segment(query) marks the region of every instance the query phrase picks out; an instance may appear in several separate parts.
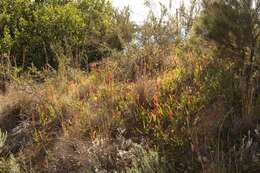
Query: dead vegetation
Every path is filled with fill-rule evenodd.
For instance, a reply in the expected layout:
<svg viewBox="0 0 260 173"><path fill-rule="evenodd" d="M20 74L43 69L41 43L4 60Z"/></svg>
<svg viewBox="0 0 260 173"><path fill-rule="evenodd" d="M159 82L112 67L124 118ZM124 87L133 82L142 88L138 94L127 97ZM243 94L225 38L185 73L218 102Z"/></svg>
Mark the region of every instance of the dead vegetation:
<svg viewBox="0 0 260 173"><path fill-rule="evenodd" d="M122 81L115 77L120 72L108 69L119 64L106 60L104 66L87 73L71 69L60 71L56 77L50 78L43 83L33 82L24 78L20 78L23 84L12 84L20 87L10 87L7 95L1 97L0 127L2 132L7 132L7 137L4 144L0 151L2 160L0 164L1 171L8 170L15 165L20 172L94 172L130 172L189 172L196 171L208 173L215 172L259 172L259 119L257 115L250 117L244 117L239 115L239 95L229 81L234 81L226 68L225 64L213 63L211 58L199 57L192 53L175 56L171 65L166 65L165 70L158 69L158 75L154 76L138 73L138 80ZM148 63L158 63L152 61ZM230 91L234 92L231 96Z"/></svg>

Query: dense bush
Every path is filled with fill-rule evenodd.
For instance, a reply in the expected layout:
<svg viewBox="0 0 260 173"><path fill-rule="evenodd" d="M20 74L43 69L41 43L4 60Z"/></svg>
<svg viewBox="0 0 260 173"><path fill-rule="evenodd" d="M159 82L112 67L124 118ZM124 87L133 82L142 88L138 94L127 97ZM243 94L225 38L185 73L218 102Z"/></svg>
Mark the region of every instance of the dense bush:
<svg viewBox="0 0 260 173"><path fill-rule="evenodd" d="M57 68L58 62L55 50L52 46L57 44L61 46L65 55L70 57L72 64L77 66L81 64L85 64L90 61L100 59L108 54L111 49L122 49L124 40L131 41L131 32L124 31L123 35L120 33L125 25L131 27L132 23L129 21L129 15L125 12L117 12L117 17L114 18L115 11L109 1L103 0L97 0L91 1L87 0L77 1L41 1L19 0L15 1L7 0L0 1L0 42L1 58L5 55L13 58L13 64L18 66L27 67L32 63L37 67L44 67L45 63ZM118 22L122 23L120 26Z"/></svg>
<svg viewBox="0 0 260 173"><path fill-rule="evenodd" d="M1 58L0 71L5 88L5 95L0 95L0 172L91 172L95 173L112 172L160 172L186 173L192 172L215 173L258 173L260 169L259 100L258 63L259 51L255 50L259 45L259 38L251 51L254 62L249 76L250 92L243 92L243 68L248 65L246 61L240 61L243 54L247 60L249 49L245 33L250 34L244 19L257 14L250 11L260 9L246 5L248 1L227 1L223 0L203 1L202 7L194 1L189 11L183 6L177 10L176 16L167 13L167 6L161 5L162 15L157 18L153 12L142 26L134 26L129 19L129 9L115 12L107 1L95 1L87 0L75 2L69 1L35 1L15 0L15 5L10 4L10 0L0 1L1 9L0 25L1 31ZM96 58L109 54L108 58L92 64L88 72L72 66L84 65L81 58L85 54L88 62L92 56ZM31 61L41 68L47 61L53 66L57 65L58 69L46 68L39 70L35 66L27 67L26 71L16 68L14 62L21 66L28 66ZM255 101L245 106L252 110L248 116L244 115L245 97L248 93ZM200 17L194 20L197 15L191 12L199 6L203 9ZM16 13L7 9L15 7L21 11ZM26 55L23 64L23 46L26 47ZM241 29L236 23L238 20L244 22ZM217 25L220 23L229 24L227 28ZM240 46L244 49L232 49L233 46ZM113 47L123 51L108 50ZM122 43L131 41L135 41L128 45ZM260 6L257 0L254 6ZM255 27L254 33L260 29ZM91 8L94 2L96 8ZM196 25L191 28L193 21ZM257 21L253 26L258 26Z"/></svg>

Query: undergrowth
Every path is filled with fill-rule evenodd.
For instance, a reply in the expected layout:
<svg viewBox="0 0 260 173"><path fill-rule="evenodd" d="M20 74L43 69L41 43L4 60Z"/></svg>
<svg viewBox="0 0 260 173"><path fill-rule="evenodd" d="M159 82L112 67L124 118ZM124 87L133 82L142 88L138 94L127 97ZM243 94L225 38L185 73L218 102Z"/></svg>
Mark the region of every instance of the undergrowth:
<svg viewBox="0 0 260 173"><path fill-rule="evenodd" d="M14 102L5 107L0 114L1 133L0 138L0 172L117 172L135 173L140 172L148 173L153 172L190 172L223 173L258 172L260 168L259 157L259 137L258 126L259 118L255 116L245 118L241 116L241 96L239 92L237 78L232 72L232 65L225 61L215 61L210 55L195 51L191 47L183 48L173 47L165 52L154 46L141 49L129 50L128 54L116 54L103 61L101 66L93 68L89 73L71 68L65 64L60 63L58 71L47 69L41 72L32 67L26 74L16 69L9 69L10 84L13 88L4 99L11 99L8 95L14 94L18 98ZM185 49L190 49L188 54Z"/></svg>

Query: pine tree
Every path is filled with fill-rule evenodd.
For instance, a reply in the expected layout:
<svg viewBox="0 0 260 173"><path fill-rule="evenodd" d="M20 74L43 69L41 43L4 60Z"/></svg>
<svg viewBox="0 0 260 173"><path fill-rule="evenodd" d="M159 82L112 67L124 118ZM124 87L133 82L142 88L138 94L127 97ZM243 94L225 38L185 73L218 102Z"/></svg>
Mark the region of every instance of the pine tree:
<svg viewBox="0 0 260 173"><path fill-rule="evenodd" d="M228 58L238 66L238 73L240 77L240 85L242 97L243 115L251 115L254 103L254 98L257 93L255 92L256 84L256 79L255 75L259 68L259 61L260 27L259 28L260 20L259 14L260 12L260 0L214 0L208 1L204 0L203 5L204 9L201 14L200 21L196 28L196 32L206 39L214 42L217 48L217 57Z"/></svg>

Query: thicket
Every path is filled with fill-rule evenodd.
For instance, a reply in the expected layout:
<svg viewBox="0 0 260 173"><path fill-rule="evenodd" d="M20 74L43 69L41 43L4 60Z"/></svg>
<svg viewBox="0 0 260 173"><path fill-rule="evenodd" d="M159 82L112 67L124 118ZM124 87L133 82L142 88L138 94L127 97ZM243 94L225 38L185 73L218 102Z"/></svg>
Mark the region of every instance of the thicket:
<svg viewBox="0 0 260 173"><path fill-rule="evenodd" d="M8 41L13 39L11 32L6 29L0 40L3 49L1 71L10 81L6 85L5 96L0 96L0 172L90 172L165 173L195 172L212 173L258 173L260 169L260 152L259 61L260 31L259 22L260 0L232 0L192 1L190 6L181 5L173 14L170 0L169 6L162 5L159 17L151 10L147 19L142 25L137 26L131 22L129 8L118 12L106 1L84 1L73 2L61 1L27 1L36 9L30 12L39 14L39 29L48 30L48 57L56 57L57 68L43 68L47 63L44 51L39 57L29 54L30 50L27 44L19 42L6 47ZM101 54L95 52L93 56L100 55L101 60L90 64L90 71L81 70L74 52L78 50L89 57L93 52L88 46L78 47L77 43L96 45L90 37L102 44L94 49L101 50ZM27 45L25 62L30 61L28 57L32 56L43 63L37 67L24 64L13 59L13 51L22 51L22 45ZM81 15L91 17L92 29L102 31L103 23L107 28L104 37L99 37L99 32L92 33L91 27L85 27L86 21ZM86 41L74 40L78 31L78 27L84 30L78 34ZM74 19L83 25L72 25L65 19L74 23ZM19 2L27 2L23 0L16 0L14 4L4 7L12 7ZM93 7L98 14L103 13L97 16L92 13ZM3 28L17 26L10 23ZM151 8L151 4L147 0L146 5ZM45 47L38 47L43 52ZM98 21L102 15L104 20ZM35 40L29 39L29 44ZM107 49L103 52L104 44ZM52 19L52 11L55 15Z"/></svg>
<svg viewBox="0 0 260 173"><path fill-rule="evenodd" d="M129 15L127 9L121 12L114 10L110 2L106 0L88 0L72 1L68 0L64 1L47 1L15 0L4 0L0 2L0 26L1 48L0 48L2 60L6 57L11 57L11 64L24 68L30 67L32 63L39 68L43 68L46 64L56 69L58 65L58 57L56 53L57 46L61 48L62 53L68 57L71 64L77 67L81 65L86 66L90 62L94 60L99 60L103 57L108 56L111 49L123 50L123 42L130 42L132 38L133 23L129 20ZM124 29L125 25L127 25L127 29Z"/></svg>

